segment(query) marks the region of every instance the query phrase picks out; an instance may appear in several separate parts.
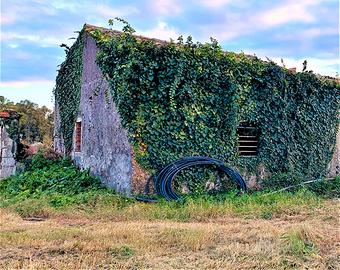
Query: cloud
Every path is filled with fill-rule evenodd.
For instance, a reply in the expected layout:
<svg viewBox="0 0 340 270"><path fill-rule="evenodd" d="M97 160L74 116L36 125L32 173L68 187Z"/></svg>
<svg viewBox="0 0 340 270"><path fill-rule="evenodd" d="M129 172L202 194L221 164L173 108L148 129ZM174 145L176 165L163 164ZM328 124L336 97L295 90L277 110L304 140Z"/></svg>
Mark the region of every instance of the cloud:
<svg viewBox="0 0 340 270"><path fill-rule="evenodd" d="M181 13L183 10L182 6L175 0L159 0L155 1L149 1L148 6L155 14L163 16L175 16Z"/></svg>
<svg viewBox="0 0 340 270"><path fill-rule="evenodd" d="M9 47L13 49L15 49L19 47L19 45L15 43L9 43L8 46Z"/></svg>
<svg viewBox="0 0 340 270"><path fill-rule="evenodd" d="M309 23L315 21L315 16L309 11L308 11L307 7L317 4L317 1L310 0L312 1L297 1L285 3L281 4L281 5L271 9L269 9L258 15L261 24L265 27L270 27L288 23L293 22L300 22Z"/></svg>
<svg viewBox="0 0 340 270"><path fill-rule="evenodd" d="M294 34L290 33L284 33L284 32L275 34L275 37L280 40L295 40L299 39L300 40L307 39L311 39L318 38L324 36L338 35L339 32L337 28L327 27L322 27L324 28L318 27L313 27L307 29L298 31Z"/></svg>
<svg viewBox="0 0 340 270"><path fill-rule="evenodd" d="M129 15L136 14L140 13L140 10L133 6L124 6L114 9L109 6L102 4L98 4L100 5L95 5L94 9L97 16L103 16L107 19L106 20L115 18L116 17L124 17Z"/></svg>
<svg viewBox="0 0 340 270"><path fill-rule="evenodd" d="M335 77L337 72L339 72L339 63L337 58L327 54L328 58L324 54L317 57L308 57L307 55L304 57L281 57L281 50L269 49L243 49L244 53L252 55L256 52L256 56L264 60L268 58L276 63L282 67L281 59L283 59L284 63L287 68L297 68L297 71L302 71L302 69L304 60L307 60L307 70L312 70L314 73L322 75L333 76Z"/></svg>
<svg viewBox="0 0 340 270"><path fill-rule="evenodd" d="M84 5L87 5L92 2L84 1L83 2L83 3L77 1L61 0L49 0L48 3L52 9L59 10L65 10L70 11L74 13L78 11L83 8ZM37 2L41 4L46 4L46 1L42 0L36 0L33 2Z"/></svg>
<svg viewBox="0 0 340 270"><path fill-rule="evenodd" d="M287 58L283 59L286 66L290 68L293 67L297 67L297 71L302 71L302 64L304 60L307 60L307 70L311 70L315 73L322 75L336 76L336 74L339 70L339 64L337 59L329 59L309 58ZM271 59L273 60L279 64L281 60L281 58L275 57Z"/></svg>
<svg viewBox="0 0 340 270"><path fill-rule="evenodd" d="M17 88L24 88L31 85L42 86L40 85L47 86L52 85L53 87L54 81L43 79L45 78L37 78L35 79L27 80L9 81L1 81L0 83L0 87L1 89L6 88L10 89Z"/></svg>
<svg viewBox="0 0 340 270"><path fill-rule="evenodd" d="M0 95L5 97L15 102L19 102L23 100L27 99L39 104L40 106L44 105L52 109L53 107L52 92L54 85L54 81L46 80L42 78L31 78L33 79L26 80L12 81L0 82Z"/></svg>
<svg viewBox="0 0 340 270"><path fill-rule="evenodd" d="M201 4L206 7L214 9L220 8L227 5L228 4L232 3L232 0L199 0L201 1L197 1Z"/></svg>
<svg viewBox="0 0 340 270"><path fill-rule="evenodd" d="M14 0L10 1L2 2L1 11L1 24L8 25L23 21L26 23L32 21L30 20L35 20L39 19L42 15L47 16L53 16L56 14L55 9L48 4L48 2L39 3L39 1L29 1L25 2L21 1Z"/></svg>
<svg viewBox="0 0 340 270"><path fill-rule="evenodd" d="M0 17L1 26L2 25L9 24L15 22L16 20L16 16L15 16L12 14L4 14L2 13Z"/></svg>
<svg viewBox="0 0 340 270"><path fill-rule="evenodd" d="M46 33L36 34L23 34L15 32L2 32L2 33L1 37L2 41L24 41L37 44L42 47L51 47L49 46L55 47L57 46L67 39L67 36L61 36L59 37L46 35Z"/></svg>
<svg viewBox="0 0 340 270"><path fill-rule="evenodd" d="M175 40L179 37L180 34L178 34L177 30L173 27L168 26L167 23L160 21L159 21L157 26L149 30L141 31L139 31L137 32L144 36L149 37L165 40L169 40L171 38Z"/></svg>
<svg viewBox="0 0 340 270"><path fill-rule="evenodd" d="M266 5L252 6L241 5L236 8L224 8L224 14L218 13L215 15L219 17L219 21L211 23L203 20L201 25L196 26L204 39L206 39L210 36L214 36L220 41L226 41L256 33L260 33L272 29L277 29L283 27L277 31L282 31L286 25L299 24L301 29L302 26L306 26L314 24L319 20L318 13L320 1L312 0L304 0L296 1L289 0L287 1L281 1L279 5L269 5L265 2ZM215 5L224 3L227 4L227 0L210 1L206 0L200 0ZM307 32L306 33L306 37L312 37L313 35L317 35L316 30Z"/></svg>

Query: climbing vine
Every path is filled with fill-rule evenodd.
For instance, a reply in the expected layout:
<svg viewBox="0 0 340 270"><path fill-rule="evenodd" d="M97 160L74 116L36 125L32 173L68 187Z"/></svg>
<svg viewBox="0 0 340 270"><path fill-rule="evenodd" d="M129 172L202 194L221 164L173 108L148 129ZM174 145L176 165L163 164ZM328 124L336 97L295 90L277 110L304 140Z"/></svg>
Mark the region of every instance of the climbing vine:
<svg viewBox="0 0 340 270"><path fill-rule="evenodd" d="M80 94L82 82L83 54L84 40L85 32L81 31L77 39L71 48L66 47L66 60L61 65L56 80L56 86L54 91L56 102L60 116L60 129L59 131L63 138L66 152L70 152L72 150L72 146L74 126L79 109L80 99Z"/></svg>
<svg viewBox="0 0 340 270"><path fill-rule="evenodd" d="M121 35L109 35L98 30L92 32L100 48L97 61L103 72L108 76L114 100L122 117L123 125L128 131L139 162L147 169L152 172L181 157L191 155L204 155L222 159L244 170L254 173L261 164L269 173L286 172L300 173L313 177L318 177L324 175L333 153L338 125L339 97L339 89L334 82L317 76L311 72L305 72L294 74L270 61L266 62L252 56L224 52L215 40L207 44L195 43L189 37L185 43L181 37L175 42L157 44L150 40L133 36L134 31L128 23L123 21L125 25ZM258 156L250 158L240 157L238 153L237 136L237 128L241 120L256 125L260 131Z"/></svg>
<svg viewBox="0 0 340 270"><path fill-rule="evenodd" d="M259 173L259 167L272 174L279 173L293 173L316 178L325 174L334 151L336 135L339 123L338 117L340 92L338 87L334 81L320 77L308 71L294 74L270 61L265 62L254 56L224 52L215 39L208 43L194 43L190 37L185 42L181 36L176 42L172 41L167 43L134 36L134 30L127 22L120 20L125 24L121 34L113 34L106 30L96 29L89 33L96 39L99 50L97 62L110 84L111 94L121 116L122 123L128 132L130 141L133 146L137 162L152 174L164 165L184 156L203 155L221 159L237 167L244 172ZM61 131L64 137L66 149L71 149L72 143L73 125L78 111L80 95L83 40L83 31L76 42L70 49L57 77L56 98L59 107L61 119ZM238 151L238 141L237 130L241 120L258 127L259 133L258 155L254 157L240 157Z"/></svg>

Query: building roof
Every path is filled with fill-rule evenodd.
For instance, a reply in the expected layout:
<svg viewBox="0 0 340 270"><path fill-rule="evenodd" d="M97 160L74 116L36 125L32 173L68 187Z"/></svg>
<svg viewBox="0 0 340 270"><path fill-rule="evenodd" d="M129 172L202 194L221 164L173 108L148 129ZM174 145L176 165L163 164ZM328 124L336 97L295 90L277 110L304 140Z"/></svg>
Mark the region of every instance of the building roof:
<svg viewBox="0 0 340 270"><path fill-rule="evenodd" d="M99 30L102 32L106 33L111 36L117 35L121 35L124 33L121 31L115 30L102 27L100 27L86 23L85 23L83 27L84 31L89 33L92 31ZM137 39L151 41L159 45L164 45L169 43L171 42L159 39L147 37L140 35L133 34ZM340 78L337 78L329 76L324 76L317 74L316 75L320 78L325 79L331 81L333 81L339 84L340 82ZM296 74L297 72L295 67L287 69L289 73ZM242 53L245 56L251 58L258 57L255 55L250 55ZM266 61L259 58L257 59L259 59L265 62L267 62Z"/></svg>
<svg viewBox="0 0 340 270"><path fill-rule="evenodd" d="M97 26L85 23L83 27L84 31L89 33L92 31L99 30L102 32L109 34L111 36L117 35L121 35L124 33L121 31L115 30ZM155 44L159 44L160 45L170 43L167 41L154 38L144 37L146 36L138 35L134 34L133 36L134 36L138 39L142 40L146 40L154 42Z"/></svg>
<svg viewBox="0 0 340 270"><path fill-rule="evenodd" d="M5 111L1 111L0 114L0 118L7 118L18 119L22 116L20 114L13 110L3 110Z"/></svg>

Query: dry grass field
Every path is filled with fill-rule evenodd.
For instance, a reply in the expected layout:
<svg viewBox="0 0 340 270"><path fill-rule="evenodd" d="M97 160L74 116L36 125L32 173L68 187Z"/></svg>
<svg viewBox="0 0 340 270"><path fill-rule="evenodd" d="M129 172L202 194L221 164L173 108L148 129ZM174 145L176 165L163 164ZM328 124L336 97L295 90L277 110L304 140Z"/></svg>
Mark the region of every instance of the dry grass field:
<svg viewBox="0 0 340 270"><path fill-rule="evenodd" d="M226 204L191 205L177 208L170 206L166 209L154 204L135 203L121 208L117 207L110 208L110 203L100 206L92 207L92 211L86 211L82 208L73 207L69 209L53 210L46 208L27 215L17 208L0 208L0 269L7 269L340 269L340 261L339 200L319 200L308 199L304 202L298 199L291 198L289 202L281 207L271 208L269 212L251 200L242 205L242 211L236 211ZM171 216L170 211L178 212L178 216ZM248 207L254 209L254 213L244 210ZM161 215L162 211L168 214Z"/></svg>

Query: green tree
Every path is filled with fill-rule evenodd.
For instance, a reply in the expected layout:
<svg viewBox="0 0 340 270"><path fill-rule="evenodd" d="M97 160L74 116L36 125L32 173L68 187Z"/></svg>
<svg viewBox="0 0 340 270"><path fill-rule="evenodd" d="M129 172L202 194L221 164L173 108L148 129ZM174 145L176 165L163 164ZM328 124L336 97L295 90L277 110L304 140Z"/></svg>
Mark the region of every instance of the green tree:
<svg viewBox="0 0 340 270"><path fill-rule="evenodd" d="M19 128L20 136L21 140L28 143L40 142L48 144L51 144L53 135L53 113L50 109L45 106L40 107L36 104L28 100L24 100L17 103L11 101L0 95L0 110L14 110L18 112L21 116L19 124Z"/></svg>

